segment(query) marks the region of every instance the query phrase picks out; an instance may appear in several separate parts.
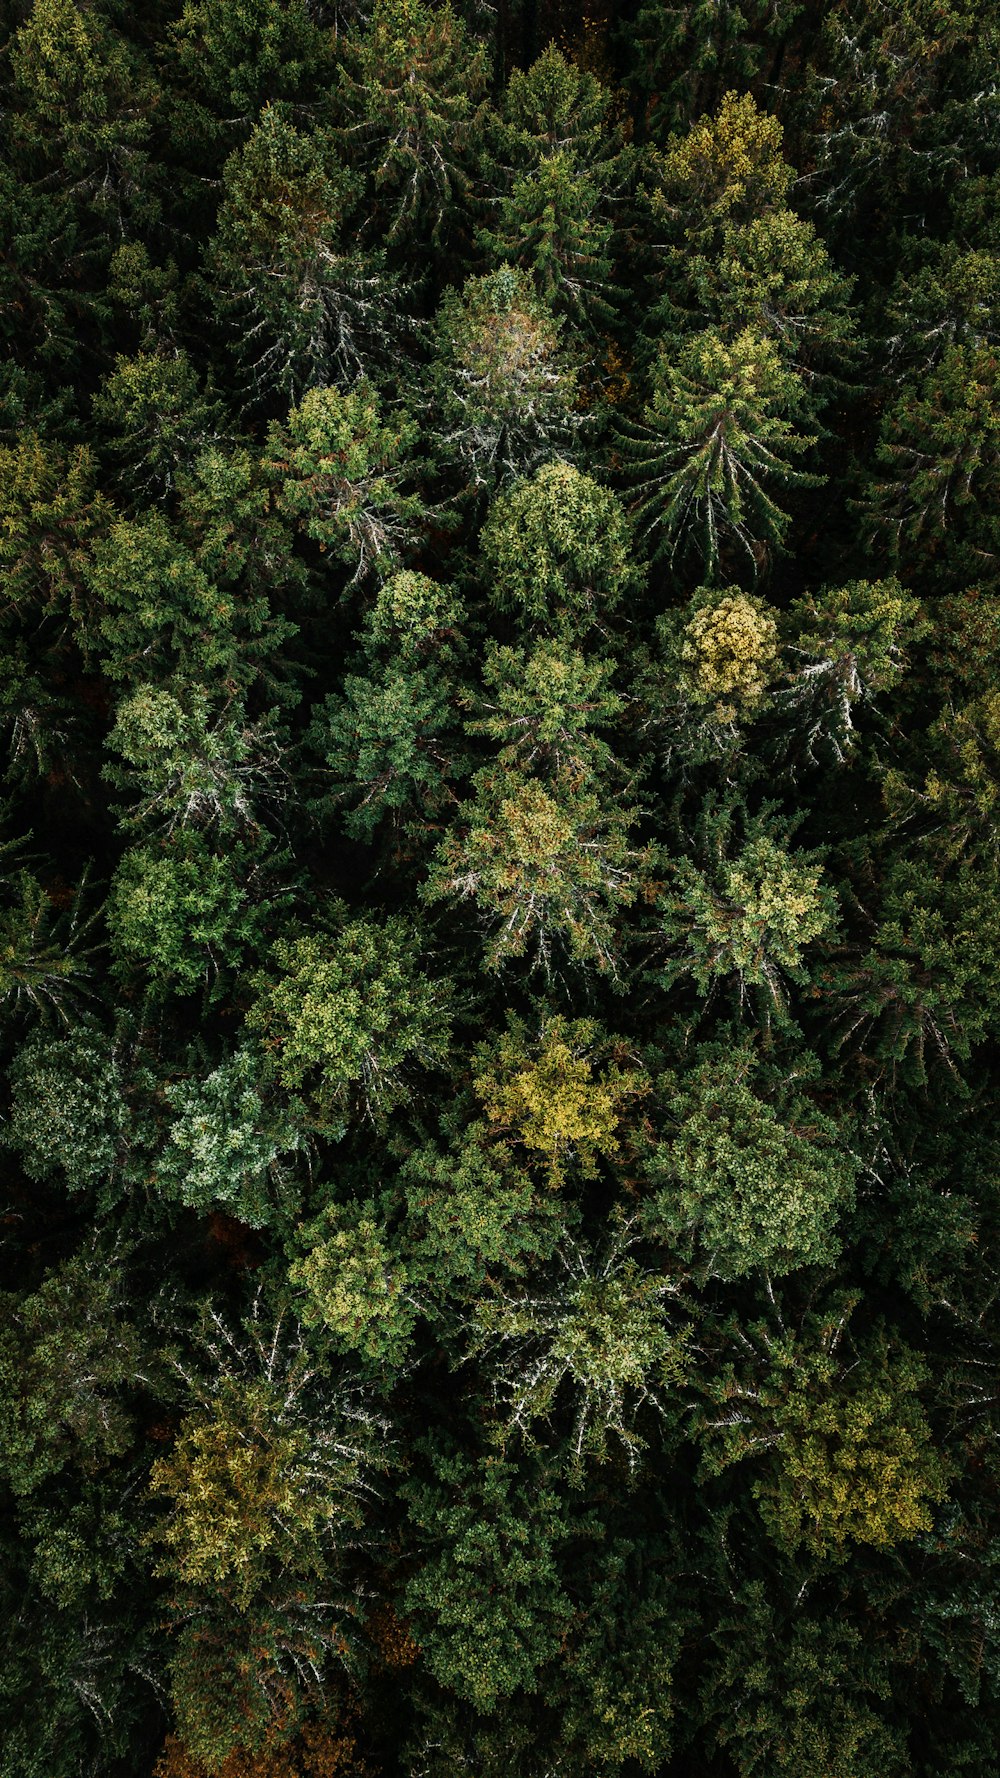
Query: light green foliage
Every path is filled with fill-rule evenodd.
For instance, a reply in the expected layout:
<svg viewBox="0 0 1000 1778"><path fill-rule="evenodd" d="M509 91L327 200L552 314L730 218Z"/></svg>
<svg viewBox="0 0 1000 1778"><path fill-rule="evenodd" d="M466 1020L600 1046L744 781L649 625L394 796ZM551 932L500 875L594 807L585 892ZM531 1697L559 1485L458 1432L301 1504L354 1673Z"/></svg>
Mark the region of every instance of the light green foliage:
<svg viewBox="0 0 1000 1778"><path fill-rule="evenodd" d="M339 162L327 138L297 131L282 110L266 108L247 142L227 160L223 174L224 197L208 255L208 269L219 300L235 326L231 343L250 394L278 391L294 402L308 389L334 381L350 384L362 373L377 342L391 337L392 325L385 320L391 289L379 256L362 253L354 244L348 221L361 195L358 182Z"/></svg>
<svg viewBox="0 0 1000 1778"><path fill-rule="evenodd" d="M344 814L344 828L351 836L369 840L386 816L395 823L406 820L412 828L428 825L455 798L449 784L464 756L456 751L454 734L458 727L454 703L440 672L431 667L386 668L376 676L346 675L341 693L326 698L322 711L315 713L309 739L329 772L329 788L323 802L347 800L356 804Z"/></svg>
<svg viewBox="0 0 1000 1778"><path fill-rule="evenodd" d="M752 1047L739 1041L707 1045L696 1051L684 1073L666 1076L660 1084L663 1107L662 1135L647 1164L656 1193L642 1212L644 1227L659 1238L684 1245L694 1232L709 1273L729 1278L765 1271L775 1277L802 1266L833 1262L837 1254L836 1222L839 1214L852 1206L859 1164L839 1126L793 1080L786 1086L762 1072ZM819 1076L815 1058L805 1056L796 1063L804 1088Z"/></svg>
<svg viewBox="0 0 1000 1778"><path fill-rule="evenodd" d="M388 1371L398 1371L406 1359L419 1306L412 1293L407 1260L391 1246L371 1201L344 1211L331 1205L315 1223L299 1231L298 1242L308 1250L291 1264L289 1281L306 1292L301 1312L306 1324L320 1322L344 1348Z"/></svg>
<svg viewBox="0 0 1000 1778"><path fill-rule="evenodd" d="M482 734L501 744L498 761L516 771L583 783L600 773L613 772L615 764L610 747L591 730L616 722L625 702L610 686L614 663L594 655L584 655L560 640L541 640L530 650L491 645L483 665L484 690L475 707L483 713L466 725L471 734Z"/></svg>
<svg viewBox="0 0 1000 1778"><path fill-rule="evenodd" d="M382 923L369 919L347 920L335 931L312 937L279 940L272 950L272 973L255 977L255 1000L247 1019L248 1027L259 1034L272 1073L285 1089L306 1094L320 1124L337 1123L356 1100L370 1116L389 1108L403 1091L407 1070L440 1064L449 1045L445 986L430 979L418 965L421 952L419 932L397 917Z"/></svg>
<svg viewBox="0 0 1000 1778"><path fill-rule="evenodd" d="M571 61L551 42L529 69L512 71L499 116L491 122L498 192L489 227L480 231L480 244L492 255L530 271L540 295L553 307L593 333L613 318L615 303L623 293L614 285L612 208L630 171L630 158L622 149L622 130L612 114L612 95L590 71Z"/></svg>
<svg viewBox="0 0 1000 1778"><path fill-rule="evenodd" d="M286 426L271 425L266 470L279 485L282 505L312 540L353 568L355 582L376 570L385 572L415 539L423 507L419 497L405 491L405 482L413 476L412 457L419 433L414 423L404 417L384 423L379 397L368 385L361 385L344 396L327 387L308 390L300 406L292 410Z"/></svg>
<svg viewBox="0 0 1000 1778"><path fill-rule="evenodd" d="M0 1612L0 1778L1000 1778L1000 1288L1000 6L941 0L10 0L0 7Z"/></svg>
<svg viewBox="0 0 1000 1778"><path fill-rule="evenodd" d="M542 467L530 481L524 481L494 501L479 541L492 599L501 610L512 611L533 625L557 624L571 632L581 633L610 614L635 583L636 573L630 562L631 528L618 497L566 463L555 462Z"/></svg>
<svg viewBox="0 0 1000 1778"><path fill-rule="evenodd" d="M724 96L715 116L704 115L656 161L661 188L657 207L665 214L678 209L687 227L713 228L726 221L749 222L762 212L784 202L795 174L782 155L783 129L778 119L759 109L751 94L730 92Z"/></svg>
<svg viewBox="0 0 1000 1778"><path fill-rule="evenodd" d="M160 1572L193 1589L220 1589L244 1610L272 1568L293 1565L297 1573L310 1574L321 1560L318 1544L345 1523L353 1528L358 1520L357 1492L361 1476L362 1451L338 1448L318 1427L312 1436L296 1411L297 1403L265 1380L223 1380L216 1397L188 1413L169 1456L158 1458L150 1471L150 1491L168 1507L155 1535L165 1550L159 1561Z"/></svg>
<svg viewBox="0 0 1000 1778"><path fill-rule="evenodd" d="M157 992L193 993L197 988L213 989L220 974L236 968L249 947L260 944L264 917L265 880L259 856L241 844L216 853L196 830L181 830L169 840L134 847L126 852L113 875L107 907L109 936L117 971L126 978L137 976Z"/></svg>
<svg viewBox="0 0 1000 1778"><path fill-rule="evenodd" d="M168 355L177 351L181 364L191 363L176 344L179 309L179 271L173 258L157 264L141 241L129 240L117 247L111 258L108 269L108 300L139 326L141 346L139 360L153 356L155 347Z"/></svg>
<svg viewBox="0 0 1000 1778"><path fill-rule="evenodd" d="M716 578L734 553L755 570L784 542L791 520L770 492L817 485L817 478L793 466L815 442L815 435L797 429L812 414L801 377L784 365L774 341L748 327L728 341L711 327L685 341L676 356L663 347L653 370L651 396L640 422L622 444L635 494L635 509L640 530L650 538L655 557L677 563L690 548L709 577Z"/></svg>
<svg viewBox="0 0 1000 1778"><path fill-rule="evenodd" d="M98 611L93 641L104 648L104 670L113 678L128 678L148 665L150 655L158 654L162 669L198 664L216 675L231 666L234 651L231 624L234 614L232 605L214 588L191 554L175 538L161 513L152 512L138 520L117 520L96 547L87 568L88 585Z"/></svg>
<svg viewBox="0 0 1000 1778"><path fill-rule="evenodd" d="M764 697L777 655L777 624L763 601L731 587L716 593L707 588L692 601L693 613L685 627L679 649L683 691L693 704L712 706L716 722L725 723L753 714Z"/></svg>
<svg viewBox="0 0 1000 1778"><path fill-rule="evenodd" d="M415 664L431 654L449 663L463 651L461 634L465 616L462 603L452 586L441 584L421 573L402 571L391 576L380 585L374 603L365 620L362 640L370 651L385 650L393 657Z"/></svg>
<svg viewBox="0 0 1000 1778"><path fill-rule="evenodd" d="M560 1584L554 1556L568 1532L554 1493L536 1477L519 1477L515 1466L493 1455L475 1465L439 1454L432 1457L435 1481L404 1483L414 1535L427 1552L422 1565L406 1586L405 1605L433 1676L480 1712L488 1711L523 1687L531 1687L539 1668L555 1656L572 1616L572 1604Z"/></svg>
<svg viewBox="0 0 1000 1778"><path fill-rule="evenodd" d="M256 455L245 449L229 451L208 447L196 460L191 476L184 481L178 502L179 532L201 568L224 595L219 608L220 617L233 608L240 655L240 684L262 676L283 702L296 702L296 694L282 679L280 657L282 647L296 632L295 625L271 607L296 596L309 579L305 567L293 554L293 538L288 520L276 510L273 496Z"/></svg>
<svg viewBox="0 0 1000 1778"><path fill-rule="evenodd" d="M250 722L237 702L214 712L207 694L199 687L179 684L170 689L143 685L120 703L106 744L124 763L111 762L105 769L106 778L136 797L122 821L125 827L174 829L188 827L246 834L257 829L259 804L282 799L285 791L280 745L270 721Z"/></svg>
<svg viewBox="0 0 1000 1778"><path fill-rule="evenodd" d="M69 1464L96 1470L129 1448L133 1433L128 1397L141 1381L140 1345L135 1330L124 1318L113 1256L84 1246L76 1255L48 1273L36 1290L22 1296L6 1295L0 1319L0 1470L15 1495L28 1494Z"/></svg>
<svg viewBox="0 0 1000 1778"><path fill-rule="evenodd" d="M777 695L779 706L790 713L794 726L794 744L808 761L823 760L844 764L856 747L855 707L892 688L907 668L907 647L927 634L928 622L918 601L894 577L878 581L854 581L843 587L827 589L792 604L786 620L786 681Z"/></svg>
<svg viewBox="0 0 1000 1778"><path fill-rule="evenodd" d="M731 817L725 813L708 815L703 826L704 868L688 857L668 865L668 885L658 901L661 927L670 952L663 979L670 983L691 975L703 995L727 979L734 985L742 1002L749 989L761 990L766 1017L783 1012L786 980L805 980L804 953L813 942L832 933L836 923L836 893L823 881L823 868L813 853L789 851L759 817L749 821L743 843L733 850Z"/></svg>
<svg viewBox="0 0 1000 1778"><path fill-rule="evenodd" d="M371 169L378 222L390 243L427 239L437 245L465 201L471 169L470 157L481 127L480 101L489 75L487 50L470 36L448 0L434 8L420 0L373 0L367 26L347 40L339 67L340 99L350 119L342 134L348 150L364 148L364 164Z"/></svg>
<svg viewBox="0 0 1000 1778"><path fill-rule="evenodd" d="M856 324L850 305L851 283L834 265L814 226L787 208L774 208L743 222L723 221L714 240L708 241L684 265L693 307L730 337L748 327L773 339L788 362L809 366L828 363L835 369L857 357Z"/></svg>
<svg viewBox="0 0 1000 1778"><path fill-rule="evenodd" d="M111 1187L122 1161L128 1120L123 1081L115 1048L99 1031L80 1026L69 1036L36 1033L17 1051L7 1074L12 1096L7 1140L18 1152L28 1177L41 1181L61 1177L70 1192Z"/></svg>
<svg viewBox="0 0 1000 1778"><path fill-rule="evenodd" d="M842 1545L847 1539L884 1548L931 1528L932 1506L946 1496L946 1472L931 1442L930 1431L918 1400L912 1399L923 1376L919 1365L896 1353L891 1374L853 1373L849 1388L819 1399L806 1388L793 1390L774 1415L781 1443L779 1477L773 1485L762 1484L757 1491L765 1522L782 1543L804 1542L821 1551Z"/></svg>
<svg viewBox="0 0 1000 1778"><path fill-rule="evenodd" d="M773 342L786 362L811 367L827 361L835 368L855 353L855 323L850 307L851 284L835 267L813 224L797 216L787 203L795 174L781 154L783 130L777 119L760 111L751 95L728 93L715 117L704 116L652 163L656 178L651 197L653 209L668 235L663 268L666 288L654 312L672 333L687 310L687 325L713 325L729 341L748 329ZM822 382L809 389L817 411L825 392Z"/></svg>
<svg viewBox="0 0 1000 1778"><path fill-rule="evenodd" d="M275 1199L283 1211L296 1200L285 1162L305 1145L301 1129L293 1114L281 1111L268 1101L262 1089L260 1061L250 1049L239 1049L214 1069L172 1083L164 1093L174 1115L152 1169L152 1184L159 1194L201 1212L223 1207L253 1227L266 1227L275 1220Z"/></svg>
<svg viewBox="0 0 1000 1778"><path fill-rule="evenodd" d="M476 490L529 474L540 463L567 453L579 424L576 373L560 349L560 326L536 295L525 272L506 267L485 277L468 279L461 292L445 292L435 323L436 358L430 372L441 455L457 464L471 488Z"/></svg>
<svg viewBox="0 0 1000 1778"><path fill-rule="evenodd" d="M121 1609L120 1583L134 1581L135 1517L122 1502L113 1466L109 1465L83 1501L74 1501L71 1477L63 1471L60 1485L40 1490L22 1503L19 1516L32 1546L31 1579L41 1596L61 1611L78 1609L96 1601L104 1604L118 1594L115 1604Z"/></svg>
<svg viewBox="0 0 1000 1778"><path fill-rule="evenodd" d="M645 1443L634 1422L645 1407L662 1411L658 1391L665 1384L675 1387L684 1377L686 1330L668 1325L666 1305L675 1287L658 1274L647 1273L628 1255L628 1230L621 1230L604 1256L594 1256L576 1243L566 1243L559 1255L559 1271L538 1285L483 1297L477 1305L473 1351L486 1354L507 1435L518 1432L531 1439L537 1421L557 1424L559 1404L566 1408L569 1421L567 1452L571 1470L578 1471L585 1458L607 1460L610 1433L621 1443L631 1469Z"/></svg>
<svg viewBox="0 0 1000 1778"><path fill-rule="evenodd" d="M440 843L422 893L429 902L446 897L473 898L490 934L486 951L487 968L496 970L507 960L530 954L534 965L549 971L555 951L567 951L576 960L613 973L616 967L615 913L635 900L638 854L628 847L630 811L615 804L606 809L591 792L563 782L547 791L536 779L498 767L483 768L473 779L474 799L461 807L454 826Z"/></svg>
<svg viewBox="0 0 1000 1778"><path fill-rule="evenodd" d="M164 1545L163 1564L179 1579L197 1586L232 1586L245 1604L271 1558L310 1570L317 1560L317 1540L339 1520L352 1527L358 1523L373 1458L369 1445L378 1425L362 1401L330 1390L330 1378L318 1376L314 1351L288 1307L258 1289L244 1323L235 1327L207 1304L188 1332L195 1358L187 1360L172 1352L170 1361L188 1383L191 1406L172 1449L153 1467L150 1490L167 1504L154 1541ZM249 1516L223 1503L230 1473ZM321 1468L328 1487L308 1486L309 1462ZM287 1519L274 1512L274 1490L279 1492Z"/></svg>
<svg viewBox="0 0 1000 1778"><path fill-rule="evenodd" d="M526 1152L529 1163L543 1166L548 1186L563 1185L569 1164L587 1178L598 1174L598 1158L615 1161L620 1153L619 1124L628 1103L647 1089L640 1070L621 1067L605 1053L609 1048L593 1020L567 1020L558 1016L544 1020L538 1039L532 1043L526 1027L515 1019L497 1043L479 1048L474 1079L475 1090L495 1131Z"/></svg>
<svg viewBox="0 0 1000 1778"><path fill-rule="evenodd" d="M111 438L116 455L123 459L125 484L140 498L159 499L172 492L181 473L192 466L199 452L218 441L224 423L220 404L202 394L196 374L185 352L140 353L134 357L117 356L114 370L107 376L94 401L94 414Z"/></svg>
<svg viewBox="0 0 1000 1778"><path fill-rule="evenodd" d="M781 545L789 521L774 497L779 489L817 484L791 461L816 441L796 428L813 423L832 390L831 378L816 371L824 362L837 369L853 354L854 328L847 281L835 270L812 225L798 218L785 202L794 172L781 156L782 130L777 120L759 111L752 97L728 93L714 118L706 116L654 163L658 176L652 206L667 225L664 272L667 287L653 313L666 332L652 376L652 397L639 428L624 442L625 458L646 471L640 510L648 530L664 525L668 536L657 545L673 562L682 539L697 548L714 577L721 553L736 542L758 568L769 550ZM673 460L664 447L673 437Z"/></svg>

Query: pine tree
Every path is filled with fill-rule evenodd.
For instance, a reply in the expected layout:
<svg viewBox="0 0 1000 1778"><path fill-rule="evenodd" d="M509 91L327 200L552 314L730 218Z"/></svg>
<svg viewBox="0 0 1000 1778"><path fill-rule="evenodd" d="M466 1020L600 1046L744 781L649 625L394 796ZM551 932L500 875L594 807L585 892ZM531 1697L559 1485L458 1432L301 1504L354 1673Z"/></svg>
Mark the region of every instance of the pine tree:
<svg viewBox="0 0 1000 1778"><path fill-rule="evenodd" d="M791 520L770 492L819 485L822 479L793 465L815 442L815 435L797 430L797 422L811 417L801 379L783 366L773 342L747 328L728 345L716 329L710 329L687 340L675 361L663 350L654 368L651 395L640 422L620 442L641 531L650 537L654 557L676 564L693 551L703 573L714 579L739 558L757 573L784 544Z"/></svg>
<svg viewBox="0 0 1000 1778"><path fill-rule="evenodd" d="M231 343L248 396L254 400L275 390L295 402L310 388L336 382L349 387L377 356L391 352L395 334L392 287L378 252L361 252L352 242L351 218L362 196L359 182L339 161L328 137L298 131L277 108L266 108L245 145L230 155L223 170L223 201L207 256L213 299L233 318L236 330Z"/></svg>
<svg viewBox="0 0 1000 1778"><path fill-rule="evenodd" d="M453 230L465 204L481 120L480 101L488 80L489 60L485 47L471 38L450 3L434 8L418 0L375 0L366 26L347 38L339 68L339 102L345 117L340 134L350 158L370 171L378 230L390 244L410 244L421 237L437 245Z"/></svg>

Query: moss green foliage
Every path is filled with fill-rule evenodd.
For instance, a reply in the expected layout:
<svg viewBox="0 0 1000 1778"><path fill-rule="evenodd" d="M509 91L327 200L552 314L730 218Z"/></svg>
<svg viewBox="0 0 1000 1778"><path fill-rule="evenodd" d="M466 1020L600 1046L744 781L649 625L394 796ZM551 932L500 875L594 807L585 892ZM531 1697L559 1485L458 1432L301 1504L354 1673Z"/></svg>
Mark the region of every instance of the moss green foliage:
<svg viewBox="0 0 1000 1778"><path fill-rule="evenodd" d="M753 989L767 1016L782 1012L788 980L807 980L806 949L832 933L837 923L836 899L817 857L788 848L761 817L752 818L742 839L737 838L730 810L708 808L702 827L700 854L703 864L690 857L666 861L666 885L658 902L666 952L665 979L675 981L690 975L703 996L725 981L735 990L741 1003Z"/></svg>
<svg viewBox="0 0 1000 1778"><path fill-rule="evenodd" d="M3 1374L3 1480L15 1496L32 1493L45 1479L72 1463L86 1471L99 1470L130 1447L132 1432L128 1395L139 1381L135 1368L142 1347L124 1312L119 1278L108 1256L93 1251L80 1253L45 1275L32 1293L5 1298L0 1364Z"/></svg>
<svg viewBox="0 0 1000 1778"><path fill-rule="evenodd" d="M745 1405L745 1411L708 1426L708 1466L748 1459L756 1462L760 1475L753 1488L767 1532L784 1546L805 1545L821 1555L851 1542L882 1547L904 1542L931 1528L933 1506L946 1496L948 1469L935 1448L920 1395L927 1373L918 1357L904 1348L890 1349L883 1338L841 1362L835 1349L851 1307L846 1305L834 1326L820 1329L817 1347L792 1355L785 1341L763 1340L757 1367L739 1377L728 1375L712 1391L720 1399Z"/></svg>
<svg viewBox="0 0 1000 1778"><path fill-rule="evenodd" d="M153 990L189 993L202 984L210 987L220 972L235 967L246 954L246 946L261 942L263 911L255 894L253 854L240 847L217 854L197 835L129 850L116 871L109 893L109 915L113 924L115 965L124 977L137 969L144 972Z"/></svg>
<svg viewBox="0 0 1000 1778"><path fill-rule="evenodd" d="M404 1261L392 1251L369 1206L359 1206L359 1214L346 1218L330 1208L319 1222L304 1232L307 1250L291 1267L288 1277L308 1293L301 1312L306 1323L319 1321L348 1349L390 1367L398 1366L406 1352L417 1313Z"/></svg>
<svg viewBox="0 0 1000 1778"><path fill-rule="evenodd" d="M320 1116L350 1104L353 1090L369 1113L400 1095L405 1066L431 1066L442 1061L447 1046L448 1018L440 988L419 969L417 936L399 919L382 924L367 920L352 920L323 937L279 940L271 955L271 972L255 979L256 997L247 1019L250 1030L258 1033L269 1068L283 1088L296 1092L307 1090Z"/></svg>
<svg viewBox="0 0 1000 1778"><path fill-rule="evenodd" d="M430 1478L409 1488L409 1510L419 1547L425 1552L421 1567L407 1587L405 1601L436 1678L482 1713L531 1682L541 1665L555 1655L573 1608L559 1581L553 1553L567 1533L557 1497L548 1489L540 1491L509 1462L492 1455L475 1464L443 1455L434 1460Z"/></svg>
<svg viewBox="0 0 1000 1778"><path fill-rule="evenodd" d="M567 1454L572 1474L587 1456L600 1461L608 1457L608 1434L616 1435L632 1467L643 1444L635 1423L643 1408L662 1410L657 1388L679 1384L683 1378L685 1330L670 1326L665 1309L671 1286L659 1274L646 1274L624 1253L628 1243L616 1229L609 1254L594 1257L572 1244L558 1255L558 1268L540 1289L486 1297L478 1306L474 1344L494 1354L495 1391L502 1402L507 1431L529 1435L536 1420L549 1420L558 1400L572 1411L573 1421Z"/></svg>
<svg viewBox="0 0 1000 1778"><path fill-rule="evenodd" d="M343 396L330 387L312 389L289 415L287 428L271 428L269 470L280 482L282 506L322 550L332 550L355 568L355 579L392 565L412 535L422 508L418 497L401 491L405 458L412 452L417 433L411 421L395 426L382 424L378 394L362 385Z"/></svg>
<svg viewBox="0 0 1000 1778"><path fill-rule="evenodd" d="M524 1028L517 1024L481 1057L474 1084L491 1126L505 1134L544 1167L551 1186L562 1182L570 1159L589 1177L597 1171L597 1157L613 1158L619 1153L618 1122L629 1099L644 1091L645 1084L639 1071L601 1063L601 1036L593 1021L556 1018L547 1021L534 1045L529 1043Z"/></svg>
<svg viewBox="0 0 1000 1778"><path fill-rule="evenodd" d="M444 897L473 898L487 927L486 962L494 970L509 959L530 955L538 967L549 970L554 951L564 951L605 971L615 969L613 913L635 899L635 853L628 848L628 811L613 810L606 816L597 798L569 782L556 786L554 795L536 779L501 768L484 768L474 779L474 800L460 813L461 826L440 844L424 894L432 903Z"/></svg>
<svg viewBox="0 0 1000 1778"><path fill-rule="evenodd" d="M159 1510L147 1533L157 1572L169 1583L172 1614L181 1630L172 1663L173 1698L182 1737L194 1755L216 1768L240 1745L259 1751L275 1737L270 1712L278 1696L285 1698L281 1740L298 1728L309 1696L322 1689L324 1669L345 1661L356 1603L342 1593L344 1551L359 1539L363 1501L373 1492L379 1467L379 1423L364 1395L318 1379L297 1323L259 1291L242 1326L234 1326L215 1314L205 1317L171 1360L188 1382L190 1404L166 1452L149 1469L148 1494Z"/></svg>
<svg viewBox="0 0 1000 1778"><path fill-rule="evenodd" d="M101 1032L81 1026L69 1036L37 1031L17 1052L10 1066L11 1103L7 1138L20 1154L27 1175L34 1180L60 1179L71 1192L110 1186L121 1162L127 1118L121 1071L114 1047Z"/></svg>
<svg viewBox="0 0 1000 1778"><path fill-rule="evenodd" d="M345 674L342 689L315 706L309 739L324 767L319 809L344 806L344 827L351 835L370 839L382 821L423 831L454 798L453 784L468 762L455 684L467 650L462 634L464 612L455 592L418 573L403 570L384 580L357 639L356 672Z"/></svg>
<svg viewBox="0 0 1000 1778"><path fill-rule="evenodd" d="M747 326L729 342L713 327L686 339L677 356L664 346L654 366L650 398L638 423L622 444L638 499L638 521L652 541L655 555L674 563L688 551L710 576L719 575L724 561L745 559L751 568L784 545L791 519L775 498L782 490L815 485L815 478L795 465L817 440L796 423L807 416L805 390L797 373L783 364L773 340Z"/></svg>
<svg viewBox="0 0 1000 1778"><path fill-rule="evenodd" d="M12 0L0 25L0 1619L0 1778L997 1778L1000 1689L1000 1117L1000 7L988 0L178 0Z"/></svg>
<svg viewBox="0 0 1000 1778"><path fill-rule="evenodd" d="M818 1063L803 1057L797 1064L805 1078L786 1087L778 1065L769 1081L748 1044L713 1044L700 1049L683 1075L666 1076L659 1088L667 1140L658 1142L647 1164L651 1181L658 1189L642 1213L648 1229L676 1242L687 1231L695 1235L709 1270L725 1277L745 1275L763 1267L774 1277L804 1265L828 1262L837 1256L836 1218L852 1204L858 1161L846 1136L807 1094L819 1075Z"/></svg>
<svg viewBox="0 0 1000 1778"><path fill-rule="evenodd" d="M760 601L731 588L722 594L702 600L685 628L680 653L685 692L695 704L714 706L716 718L722 721L753 711L762 699L777 651L777 626Z"/></svg>
<svg viewBox="0 0 1000 1778"><path fill-rule="evenodd" d="M227 701L215 710L201 687L178 684L173 689L141 685L119 704L107 747L120 757L105 768L105 777L137 798L123 811L123 824L129 829L211 828L234 836L258 831L257 804L282 799L286 786L279 741L268 717L253 723L238 700Z"/></svg>

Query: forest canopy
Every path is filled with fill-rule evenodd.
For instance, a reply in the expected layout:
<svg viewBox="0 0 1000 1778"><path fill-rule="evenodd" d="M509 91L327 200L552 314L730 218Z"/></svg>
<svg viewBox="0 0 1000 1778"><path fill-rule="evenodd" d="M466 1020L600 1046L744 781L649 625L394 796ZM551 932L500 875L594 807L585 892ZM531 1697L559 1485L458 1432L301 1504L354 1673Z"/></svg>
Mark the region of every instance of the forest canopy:
<svg viewBox="0 0 1000 1778"><path fill-rule="evenodd" d="M992 0L624 0L7 0L0 23L0 975L0 1778L999 1778L1000 1595L1000 11Z"/></svg>

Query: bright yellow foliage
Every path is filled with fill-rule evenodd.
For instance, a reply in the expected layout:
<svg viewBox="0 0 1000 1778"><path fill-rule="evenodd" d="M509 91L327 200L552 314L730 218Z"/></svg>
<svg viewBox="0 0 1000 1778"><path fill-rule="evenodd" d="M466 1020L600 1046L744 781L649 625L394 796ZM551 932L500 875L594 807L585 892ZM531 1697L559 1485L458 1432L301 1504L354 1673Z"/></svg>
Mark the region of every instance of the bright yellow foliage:
<svg viewBox="0 0 1000 1778"><path fill-rule="evenodd" d="M619 1152L618 1124L626 1101L644 1088L637 1074L611 1068L600 1078L595 1076L592 1054L598 1032L591 1021L554 1018L544 1026L537 1048L525 1049L523 1032L508 1033L499 1043L488 1066L476 1077L475 1087L493 1124L512 1131L521 1145L544 1160L551 1188L561 1185L571 1159L587 1177L596 1173L598 1158L613 1159Z"/></svg>
<svg viewBox="0 0 1000 1778"><path fill-rule="evenodd" d="M906 1354L893 1357L894 1376L874 1377L866 1365L850 1375L852 1385L818 1396L809 1386L794 1388L778 1411L780 1470L774 1482L756 1487L765 1520L781 1541L789 1545L804 1543L821 1554L850 1542L886 1548L932 1528L932 1507L946 1496L947 1469L934 1447L916 1389L921 1378Z"/></svg>
<svg viewBox="0 0 1000 1778"><path fill-rule="evenodd" d="M760 110L749 94L726 93L715 117L705 115L697 121L686 135L664 156L661 165L664 188L671 198L676 195L693 216L704 218L706 209L713 219L752 217L769 206L783 203L792 181L793 171L782 155L783 129L778 119Z"/></svg>
<svg viewBox="0 0 1000 1778"><path fill-rule="evenodd" d="M765 695L768 673L778 653L777 626L761 601L731 588L713 603L699 609L686 627L681 652L689 696L698 704L713 704L719 721L733 721L739 715L751 713Z"/></svg>

